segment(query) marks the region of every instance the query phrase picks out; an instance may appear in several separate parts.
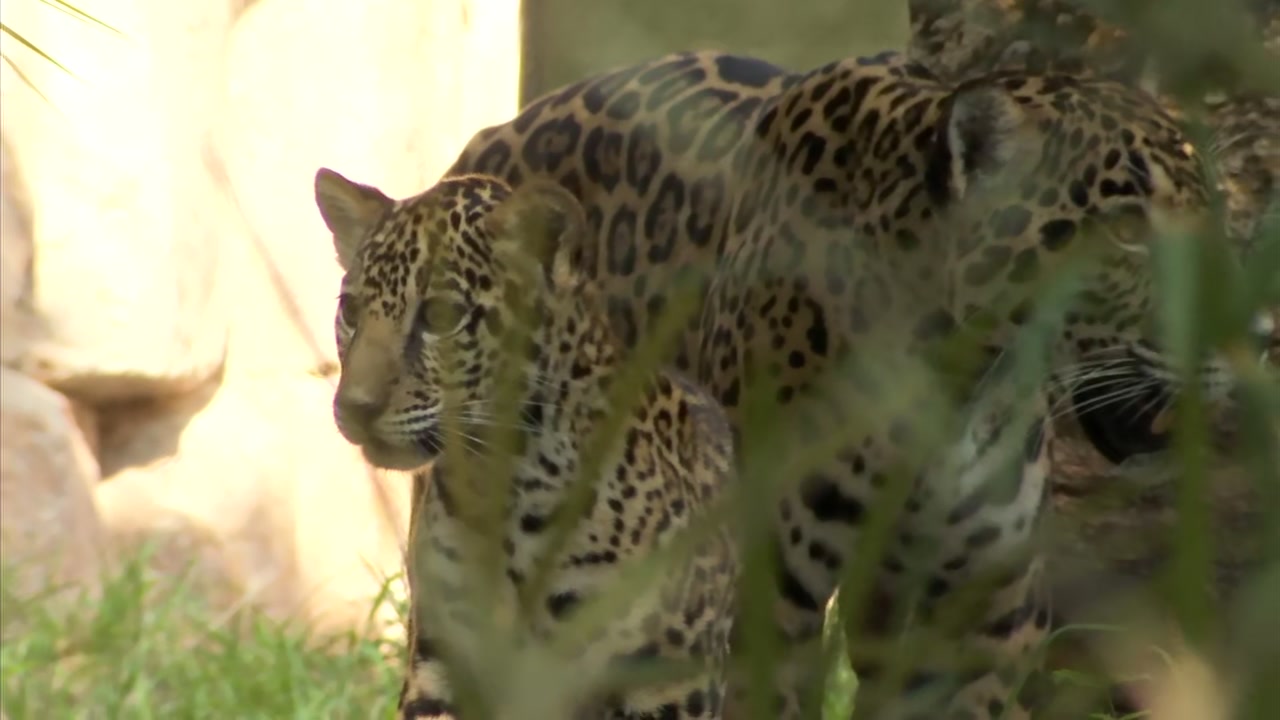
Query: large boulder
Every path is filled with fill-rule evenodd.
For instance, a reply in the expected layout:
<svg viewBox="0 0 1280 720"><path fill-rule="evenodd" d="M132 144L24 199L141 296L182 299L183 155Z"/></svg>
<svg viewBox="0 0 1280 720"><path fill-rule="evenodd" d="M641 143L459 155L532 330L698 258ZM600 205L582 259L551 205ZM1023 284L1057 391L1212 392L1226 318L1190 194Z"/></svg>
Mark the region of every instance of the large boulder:
<svg viewBox="0 0 1280 720"><path fill-rule="evenodd" d="M30 313L34 258L33 230L30 209L30 198L6 138L0 137L0 363L11 365L15 363L35 325Z"/></svg>
<svg viewBox="0 0 1280 720"><path fill-rule="evenodd" d="M20 53L14 59L38 92L25 84L6 63L2 104L5 133L28 188L35 247L33 302L45 335L24 349L18 365L23 371L65 392L96 402L169 394L191 389L218 371L225 353L227 320L216 292L220 246L229 229L224 207L201 160L201 139L221 100L225 35L231 19L226 4L134 0L111 4L109 20L127 33L122 37L54 11L41 3L16 3L6 9L6 22L77 74L73 76L32 54Z"/></svg>
<svg viewBox="0 0 1280 720"><path fill-rule="evenodd" d="M5 192L13 169L29 191L10 237L26 237L26 245L4 245L4 291L30 289L22 299L41 333L8 343L14 324L5 319L4 362L76 399L77 443L94 449L103 469L96 496L113 545L126 553L148 544L157 577L191 573L213 604L228 607L251 603L290 618L300 610L314 621L348 627L363 622L383 577L400 572L410 480L370 471L357 452L336 433L330 410L335 355L331 324L340 277L329 236L314 205L312 177L323 164L405 196L434 184L475 129L510 118L516 109L520 45L518 0L353 3L324 0L222 3L122 0L94 11L124 33L120 36L31 2L5 5L5 21L76 73L74 77L18 47L6 49L38 92L4 66L2 101L7 156ZM23 501L14 514L34 512Z"/></svg>
<svg viewBox="0 0 1280 720"><path fill-rule="evenodd" d="M71 402L60 394L9 368L0 367L0 555L7 569L16 571L17 594L27 594L60 587L95 588L103 572L103 529L93 493L99 478L99 467L79 429Z"/></svg>
<svg viewBox="0 0 1280 720"><path fill-rule="evenodd" d="M519 13L517 0L352 3L333 0L277 0L250 6L238 19L227 42L225 106L212 123L212 141L206 161L213 164L243 221L244 230L227 249L229 295L234 298L229 373L332 367L335 362L332 315L340 276L329 235L314 205L313 177L318 166L329 166L398 195L415 194L435 183L478 128L507 120L516 110L519 75Z"/></svg>

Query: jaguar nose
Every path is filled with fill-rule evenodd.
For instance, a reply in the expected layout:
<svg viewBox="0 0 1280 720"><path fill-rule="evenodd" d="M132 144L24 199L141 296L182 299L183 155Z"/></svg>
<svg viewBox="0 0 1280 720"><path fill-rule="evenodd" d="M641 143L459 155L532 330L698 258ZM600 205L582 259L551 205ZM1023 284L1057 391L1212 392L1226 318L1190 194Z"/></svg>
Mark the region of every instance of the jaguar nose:
<svg viewBox="0 0 1280 720"><path fill-rule="evenodd" d="M375 399L366 397L339 396L336 403L338 411L344 416L353 420L362 421L369 419L375 414L380 405Z"/></svg>
<svg viewBox="0 0 1280 720"><path fill-rule="evenodd" d="M373 418L384 404L383 399L370 393L361 392L357 390L349 390L340 387L335 398L336 409L344 416L353 420L362 422Z"/></svg>
<svg viewBox="0 0 1280 720"><path fill-rule="evenodd" d="M334 411L335 421L341 433L351 441L358 444L368 435L367 429L378 416L387 403L382 395L369 392L359 387L344 386L340 384L334 400Z"/></svg>

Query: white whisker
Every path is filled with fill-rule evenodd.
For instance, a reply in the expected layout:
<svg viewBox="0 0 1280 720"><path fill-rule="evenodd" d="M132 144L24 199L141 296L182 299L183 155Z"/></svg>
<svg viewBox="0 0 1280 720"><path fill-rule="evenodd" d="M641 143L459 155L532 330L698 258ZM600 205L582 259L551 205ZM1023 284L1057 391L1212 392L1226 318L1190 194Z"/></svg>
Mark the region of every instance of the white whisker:
<svg viewBox="0 0 1280 720"><path fill-rule="evenodd" d="M1147 381L1123 386L1114 391L1090 398L1084 403L1073 403L1068 407L1051 415L1052 420L1063 417L1072 412L1077 413L1086 413L1117 405L1125 407L1140 399L1154 387L1158 387L1157 383Z"/></svg>

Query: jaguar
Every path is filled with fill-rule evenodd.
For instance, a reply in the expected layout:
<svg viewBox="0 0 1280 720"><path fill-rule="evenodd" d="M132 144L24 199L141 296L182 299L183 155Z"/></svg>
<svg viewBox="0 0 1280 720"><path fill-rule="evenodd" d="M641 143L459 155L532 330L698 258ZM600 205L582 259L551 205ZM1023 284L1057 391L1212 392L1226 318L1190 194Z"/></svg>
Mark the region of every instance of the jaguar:
<svg viewBox="0 0 1280 720"><path fill-rule="evenodd" d="M567 697L567 714L579 718L720 718L737 570L737 553L725 527L689 541L687 531L719 502L732 477L732 435L724 412L713 397L678 373L657 370L630 381L640 387L635 403L614 394L626 381L627 351L614 332L586 272L596 252L582 208L572 195L555 183L525 182L516 190L496 178L478 175L447 178L418 195L400 200L323 168L315 178L315 200L334 241L343 276L335 326L341 369L333 404L336 426L374 467L406 471L431 468L416 475L409 544L410 658L399 707L403 720L458 717L475 648L498 617L517 647L552 648L584 692ZM616 688L599 672L654 660L689 663L697 671L670 681ZM655 561L684 538L687 551L658 581L617 599L620 574ZM582 638L565 629L591 602L610 602L611 620ZM593 453L594 431L616 414L623 419L599 461ZM567 542L555 543L555 526L565 518L572 520ZM576 501L579 474L588 481L586 501ZM495 577L478 579L473 567L491 568ZM514 428L515 438L503 443L503 428ZM502 695L492 682L487 695Z"/></svg>

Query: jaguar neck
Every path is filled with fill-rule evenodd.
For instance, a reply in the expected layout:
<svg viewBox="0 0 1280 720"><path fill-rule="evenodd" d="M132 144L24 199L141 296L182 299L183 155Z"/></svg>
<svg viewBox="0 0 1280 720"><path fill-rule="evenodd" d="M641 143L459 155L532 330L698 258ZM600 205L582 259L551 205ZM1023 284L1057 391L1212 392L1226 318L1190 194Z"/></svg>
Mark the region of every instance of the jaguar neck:
<svg viewBox="0 0 1280 720"><path fill-rule="evenodd" d="M566 433L582 435L610 411L609 395L626 359L623 347L603 313L598 310L596 295L585 293L553 298L547 305L535 348L536 353L528 383L528 393L522 413L525 427L534 435L561 437Z"/></svg>

